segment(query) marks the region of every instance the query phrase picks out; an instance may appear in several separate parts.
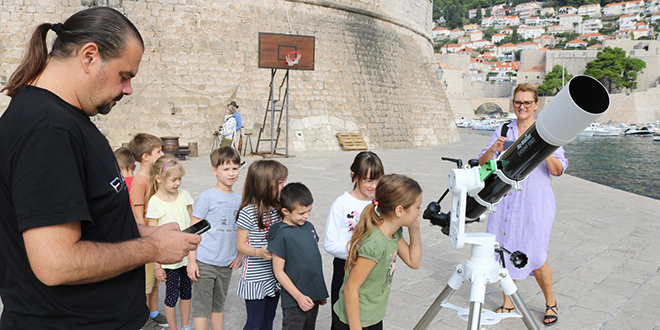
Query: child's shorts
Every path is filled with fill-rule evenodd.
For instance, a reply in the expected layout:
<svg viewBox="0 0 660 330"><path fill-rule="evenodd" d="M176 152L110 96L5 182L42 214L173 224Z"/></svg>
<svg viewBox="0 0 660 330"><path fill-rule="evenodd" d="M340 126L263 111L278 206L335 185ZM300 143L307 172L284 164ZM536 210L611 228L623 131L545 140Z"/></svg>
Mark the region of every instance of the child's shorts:
<svg viewBox="0 0 660 330"><path fill-rule="evenodd" d="M159 281L156 280L155 275L154 263L149 263L145 265L145 292L147 295L151 294L155 287L157 291Z"/></svg>
<svg viewBox="0 0 660 330"><path fill-rule="evenodd" d="M193 281L192 306L193 317L199 317L204 318L208 317L213 313L219 313L223 312L232 273L231 267L222 267L210 265L199 261L197 261L200 276L197 282Z"/></svg>
<svg viewBox="0 0 660 330"><path fill-rule="evenodd" d="M298 306L293 307L289 308L282 308L282 329L293 329L314 330L315 328L319 307L319 302L315 302L314 307L308 311L304 311Z"/></svg>

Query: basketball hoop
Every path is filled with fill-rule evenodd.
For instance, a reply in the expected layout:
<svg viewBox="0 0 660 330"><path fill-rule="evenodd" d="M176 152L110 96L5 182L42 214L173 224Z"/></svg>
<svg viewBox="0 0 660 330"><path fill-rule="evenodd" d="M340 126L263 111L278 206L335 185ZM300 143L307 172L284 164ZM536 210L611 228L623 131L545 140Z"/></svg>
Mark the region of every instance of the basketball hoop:
<svg viewBox="0 0 660 330"><path fill-rule="evenodd" d="M297 51L293 51L291 52L290 52L285 55L285 59L286 63L290 66L292 66L298 63L302 56L301 52Z"/></svg>

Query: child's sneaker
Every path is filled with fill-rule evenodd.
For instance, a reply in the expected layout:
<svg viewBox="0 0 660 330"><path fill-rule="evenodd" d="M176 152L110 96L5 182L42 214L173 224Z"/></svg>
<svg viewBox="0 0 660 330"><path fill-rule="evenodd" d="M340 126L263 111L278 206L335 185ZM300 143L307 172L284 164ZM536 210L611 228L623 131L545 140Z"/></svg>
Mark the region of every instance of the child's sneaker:
<svg viewBox="0 0 660 330"><path fill-rule="evenodd" d="M149 318L141 329L142 330L163 330L164 328L153 321L153 319Z"/></svg>
<svg viewBox="0 0 660 330"><path fill-rule="evenodd" d="M162 327L168 327L169 329L169 325L165 316L160 313L158 313L156 317L152 318L152 319L154 322Z"/></svg>
<svg viewBox="0 0 660 330"><path fill-rule="evenodd" d="M192 326L190 324L185 326L181 327L183 326L178 326L178 329L181 330L194 330Z"/></svg>

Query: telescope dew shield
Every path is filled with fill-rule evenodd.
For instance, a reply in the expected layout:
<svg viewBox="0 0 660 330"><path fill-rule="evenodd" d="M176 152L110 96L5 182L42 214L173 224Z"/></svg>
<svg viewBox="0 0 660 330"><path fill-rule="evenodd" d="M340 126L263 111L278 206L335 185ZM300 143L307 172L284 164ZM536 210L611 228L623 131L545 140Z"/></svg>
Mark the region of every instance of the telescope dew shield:
<svg viewBox="0 0 660 330"><path fill-rule="evenodd" d="M571 141L593 122L606 112L610 104L609 94L603 85L597 80L589 76L579 75L571 79L568 83L542 110L538 116L536 122L523 133L500 157L498 161L498 166L506 177L514 181L521 181L549 156L561 146ZM483 201L493 204L498 202L512 187L493 174L484 181L484 188L477 194ZM478 203L473 197L469 197L466 206L466 219L476 219L486 211L486 207Z"/></svg>

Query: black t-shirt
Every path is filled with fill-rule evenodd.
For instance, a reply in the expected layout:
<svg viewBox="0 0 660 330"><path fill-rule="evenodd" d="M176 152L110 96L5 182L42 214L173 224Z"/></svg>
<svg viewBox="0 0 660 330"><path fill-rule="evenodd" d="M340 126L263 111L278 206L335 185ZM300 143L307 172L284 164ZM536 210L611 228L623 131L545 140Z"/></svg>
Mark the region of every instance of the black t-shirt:
<svg viewBox="0 0 660 330"><path fill-rule="evenodd" d="M301 226L295 226L282 222L276 223L269 228L268 247L269 251L285 260L284 271L299 291L316 302L320 301L327 298L328 294L323 274L322 265L322 260L318 246L319 237L312 223L307 221ZM298 307L298 303L286 290L282 290L282 308Z"/></svg>
<svg viewBox="0 0 660 330"><path fill-rule="evenodd" d="M0 293L4 306L0 322L0 329L139 329L148 318L144 289L144 266L104 281L81 285L46 286L37 279L30 267L21 233L31 228L81 221L82 240L101 242L119 242L138 237L139 233L131 210L127 188L108 141L83 111L67 103L49 91L35 87L25 86L14 95L7 109L0 119L0 238Z"/></svg>

